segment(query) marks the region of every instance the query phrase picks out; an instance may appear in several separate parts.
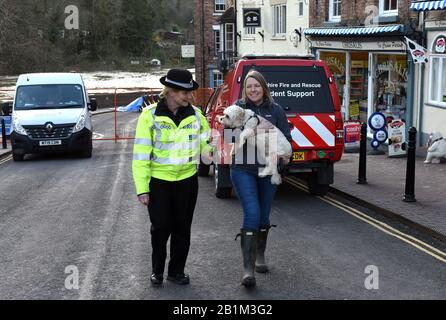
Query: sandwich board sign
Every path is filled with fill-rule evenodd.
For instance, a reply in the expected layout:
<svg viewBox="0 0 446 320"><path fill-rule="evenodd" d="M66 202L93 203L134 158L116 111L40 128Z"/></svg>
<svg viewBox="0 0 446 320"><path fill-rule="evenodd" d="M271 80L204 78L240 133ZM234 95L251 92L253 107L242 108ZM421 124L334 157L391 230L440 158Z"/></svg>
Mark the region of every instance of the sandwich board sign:
<svg viewBox="0 0 446 320"><path fill-rule="evenodd" d="M406 151L402 148L406 141L406 126L404 121L400 120L394 120L388 125L389 141L389 157L393 157L406 156Z"/></svg>

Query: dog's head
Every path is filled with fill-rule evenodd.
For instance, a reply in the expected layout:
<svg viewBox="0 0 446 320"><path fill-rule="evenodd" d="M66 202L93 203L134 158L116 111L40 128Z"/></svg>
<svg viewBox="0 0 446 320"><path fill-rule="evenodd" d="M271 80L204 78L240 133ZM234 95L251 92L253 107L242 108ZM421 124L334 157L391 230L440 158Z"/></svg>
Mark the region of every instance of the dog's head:
<svg viewBox="0 0 446 320"><path fill-rule="evenodd" d="M224 110L224 114L225 115L220 118L220 122L225 125L226 128L230 128L233 129L237 128L241 128L243 127L245 123L246 111L242 108L236 105L232 105L230 106Z"/></svg>
<svg viewBox="0 0 446 320"><path fill-rule="evenodd" d="M443 138L441 133L439 132L433 132L435 133L431 133L430 137L429 135L428 146L430 147L434 142L442 139Z"/></svg>

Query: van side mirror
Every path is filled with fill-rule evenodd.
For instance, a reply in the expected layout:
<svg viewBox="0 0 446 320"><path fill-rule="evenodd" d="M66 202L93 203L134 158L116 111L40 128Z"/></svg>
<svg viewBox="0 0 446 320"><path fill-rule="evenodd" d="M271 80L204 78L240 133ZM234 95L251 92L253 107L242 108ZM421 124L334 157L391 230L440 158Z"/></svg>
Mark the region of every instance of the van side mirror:
<svg viewBox="0 0 446 320"><path fill-rule="evenodd" d="M88 106L91 111L96 111L98 107L97 102L98 101L94 98L90 98L90 102Z"/></svg>
<svg viewBox="0 0 446 320"><path fill-rule="evenodd" d="M9 116L11 112L11 105L7 102L2 105L2 114L5 116Z"/></svg>

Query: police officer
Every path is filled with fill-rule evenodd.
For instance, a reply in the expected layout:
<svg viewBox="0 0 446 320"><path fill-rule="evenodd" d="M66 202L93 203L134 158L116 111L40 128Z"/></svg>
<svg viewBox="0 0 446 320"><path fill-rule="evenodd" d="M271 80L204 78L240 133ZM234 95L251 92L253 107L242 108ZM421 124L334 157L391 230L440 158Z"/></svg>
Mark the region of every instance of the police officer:
<svg viewBox="0 0 446 320"><path fill-rule="evenodd" d="M167 254L166 249L169 236L171 240L167 280L180 285L187 285L190 281L189 276L184 273L185 266L190 247L191 228L198 192L197 164L202 153L211 153L211 148L208 144L210 133L209 125L199 109L190 105L193 99L192 92L200 87L193 79L192 75L188 70L172 69L160 81L165 87L160 97L161 101L145 109L140 117L136 130L133 165L133 175L139 202L148 207L151 223L152 249L152 270L151 281L154 286L162 285Z"/></svg>

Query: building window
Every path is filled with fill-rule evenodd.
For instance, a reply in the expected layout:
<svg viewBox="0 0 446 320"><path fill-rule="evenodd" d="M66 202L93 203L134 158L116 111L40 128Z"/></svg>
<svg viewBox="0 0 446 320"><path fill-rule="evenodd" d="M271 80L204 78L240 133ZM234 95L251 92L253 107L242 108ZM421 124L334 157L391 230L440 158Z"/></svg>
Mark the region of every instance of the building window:
<svg viewBox="0 0 446 320"><path fill-rule="evenodd" d="M225 51L234 51L234 42L235 44L234 37L234 24L225 24Z"/></svg>
<svg viewBox="0 0 446 320"><path fill-rule="evenodd" d="M220 30L214 30L214 34L215 50L215 56L218 56L218 54L221 50L221 35Z"/></svg>
<svg viewBox="0 0 446 320"><path fill-rule="evenodd" d="M276 36L284 36L286 33L286 4L282 4L284 5L277 5L272 7L273 9L273 35Z"/></svg>
<svg viewBox="0 0 446 320"><path fill-rule="evenodd" d="M213 88L216 88L223 84L223 74L217 70L214 70L213 73L213 83L212 81Z"/></svg>
<svg viewBox="0 0 446 320"><path fill-rule="evenodd" d="M398 0L380 0L380 8L379 6L380 15L397 15L398 13Z"/></svg>
<svg viewBox="0 0 446 320"><path fill-rule="evenodd" d="M341 20L341 0L330 0L329 15L329 20L335 22L340 22Z"/></svg>
<svg viewBox="0 0 446 320"><path fill-rule="evenodd" d="M252 36L255 35L256 31L256 28L254 27L245 27L244 30L244 34L248 36Z"/></svg>
<svg viewBox="0 0 446 320"><path fill-rule="evenodd" d="M305 0L299 0L298 3L298 16L304 16L304 4Z"/></svg>
<svg viewBox="0 0 446 320"><path fill-rule="evenodd" d="M226 9L225 0L215 0L215 12L224 12Z"/></svg>
<svg viewBox="0 0 446 320"><path fill-rule="evenodd" d="M429 102L432 104L444 107L446 107L446 57L442 56L430 56L430 79Z"/></svg>

